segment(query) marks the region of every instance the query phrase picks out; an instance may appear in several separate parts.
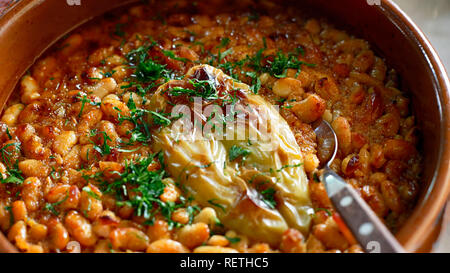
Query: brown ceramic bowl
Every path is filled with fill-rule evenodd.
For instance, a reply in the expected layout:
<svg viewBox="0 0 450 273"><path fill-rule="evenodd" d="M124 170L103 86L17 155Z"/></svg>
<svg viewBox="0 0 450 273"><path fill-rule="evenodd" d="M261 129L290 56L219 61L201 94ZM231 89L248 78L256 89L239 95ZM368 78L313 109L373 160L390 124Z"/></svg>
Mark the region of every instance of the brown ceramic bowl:
<svg viewBox="0 0 450 273"><path fill-rule="evenodd" d="M367 4L378 1L354 0L331 1L327 0L312 0L294 1L284 0L292 5L300 5L313 11L319 10L318 15L328 18L338 26L369 41L379 54L385 58L390 66L395 68L401 75L403 89L408 91L412 98L414 110L423 135L422 152L424 157L423 178L423 188L414 212L404 226L396 235L398 239L408 251L424 251L423 247L437 223L450 189L450 129L450 108L449 99L450 83L444 68L432 46L413 22L394 4L388 0L381 1L380 6ZM0 79L0 108L5 103L21 76L47 48L64 35L86 21L107 11L137 0L80 0L81 5L70 6L66 3L75 1L47 0L22 0L5 14L0 20ZM0 252L17 252L14 248L0 232Z"/></svg>

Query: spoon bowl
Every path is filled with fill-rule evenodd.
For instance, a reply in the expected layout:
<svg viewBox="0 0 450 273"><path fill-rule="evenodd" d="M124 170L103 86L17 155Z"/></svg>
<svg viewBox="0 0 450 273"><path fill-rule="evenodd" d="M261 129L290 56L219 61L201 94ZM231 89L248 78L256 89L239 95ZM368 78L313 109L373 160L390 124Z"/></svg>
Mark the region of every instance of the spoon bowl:
<svg viewBox="0 0 450 273"><path fill-rule="evenodd" d="M319 159L320 163L320 168L323 168L325 165L330 166L336 156L338 147L337 145L338 141L335 133L331 126L326 120L320 120L313 124L314 131L316 135L316 139L319 147L317 155Z"/></svg>

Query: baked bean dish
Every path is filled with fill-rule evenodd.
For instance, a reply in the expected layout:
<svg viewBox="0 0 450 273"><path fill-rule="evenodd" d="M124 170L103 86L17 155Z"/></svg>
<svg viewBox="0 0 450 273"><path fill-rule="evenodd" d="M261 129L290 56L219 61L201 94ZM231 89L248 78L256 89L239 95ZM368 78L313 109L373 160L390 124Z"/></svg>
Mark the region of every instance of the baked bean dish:
<svg viewBox="0 0 450 273"><path fill-rule="evenodd" d="M321 119L328 121L336 132L339 143L338 155L331 167L362 195L362 197L394 233L407 218L419 192L421 159L418 150L418 131L405 94L400 90L396 73L371 48L368 42L335 28L325 20L312 18L293 8L287 9L270 1L241 1L231 11L227 1L182 1L167 0L141 4L107 14L88 23L65 37L40 58L23 77L4 109L0 125L0 229L19 250L25 252L194 252L198 253L271 252L362 252L352 235L332 206L320 177L318 147L312 124Z"/></svg>

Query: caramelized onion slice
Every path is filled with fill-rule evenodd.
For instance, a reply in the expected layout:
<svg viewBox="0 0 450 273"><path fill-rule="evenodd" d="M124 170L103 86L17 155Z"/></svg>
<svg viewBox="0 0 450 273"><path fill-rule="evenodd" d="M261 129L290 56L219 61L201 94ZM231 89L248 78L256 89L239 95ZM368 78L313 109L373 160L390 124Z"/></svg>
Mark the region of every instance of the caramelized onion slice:
<svg viewBox="0 0 450 273"><path fill-rule="evenodd" d="M207 65L200 65L190 69L183 80L171 81L161 86L152 97L148 109L154 112L163 113L172 112L175 103L185 102L185 110L189 109L180 120L173 121L171 125L154 129L153 133L152 150L164 152L165 168L200 205L213 207L224 226L246 235L252 239L278 245L282 235L289 227L298 229L304 233L308 233L311 217L311 203L309 197L307 179L303 166L303 158L299 147L289 126L272 105L259 96L252 93L247 85L235 81L220 70ZM237 117L245 117L243 123L237 118L224 120L224 135L205 136L205 138L196 138L198 132L207 125L212 116L206 113L206 107L214 105L223 109L227 103L236 106ZM174 91L193 90L192 82L196 80L207 81L213 84L216 94L204 97L200 108L194 105L192 94ZM185 127L179 125L196 117L199 123L186 135ZM239 124L247 128L243 138L237 128ZM259 123L250 121L250 116ZM188 117L190 111L195 114Z"/></svg>

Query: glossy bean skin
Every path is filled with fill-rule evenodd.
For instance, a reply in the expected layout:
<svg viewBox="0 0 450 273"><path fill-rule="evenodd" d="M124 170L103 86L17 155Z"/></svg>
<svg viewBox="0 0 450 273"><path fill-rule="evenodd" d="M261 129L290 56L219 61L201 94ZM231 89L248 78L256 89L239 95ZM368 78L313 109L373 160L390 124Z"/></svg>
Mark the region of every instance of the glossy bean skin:
<svg viewBox="0 0 450 273"><path fill-rule="evenodd" d="M64 223L68 230L71 235L79 242L84 246L94 246L97 241L97 236L93 233L92 229L92 225L82 216L78 212L74 211L70 211L66 216L64 220Z"/></svg>
<svg viewBox="0 0 450 273"><path fill-rule="evenodd" d="M55 140L53 143L53 150L57 153L63 156L65 156L70 150L78 141L78 137L74 131L66 131L64 132L63 132L55 138Z"/></svg>
<svg viewBox="0 0 450 273"><path fill-rule="evenodd" d="M25 124L18 127L16 131L16 134L21 142L22 148L23 146L24 153L28 158L32 159L41 160L46 159L50 156L51 152L49 148L44 146L41 137L37 136L35 128L29 124Z"/></svg>
<svg viewBox="0 0 450 273"><path fill-rule="evenodd" d="M315 121L320 118L324 114L326 107L325 101L317 95L310 95L304 100L294 104L292 110L299 118L302 121L306 123L311 123Z"/></svg>
<svg viewBox="0 0 450 273"><path fill-rule="evenodd" d="M117 228L110 234L109 238L112 244L115 249L120 249L136 251L141 251L146 250L149 243L149 239L145 233L137 229L133 228Z"/></svg>
<svg viewBox="0 0 450 273"><path fill-rule="evenodd" d="M94 185L91 184L84 187L81 192L80 199L79 207L80 209L88 219L92 221L97 219L101 214L103 212L102 195L101 191Z"/></svg>
<svg viewBox="0 0 450 273"><path fill-rule="evenodd" d="M39 98L40 96L39 90L40 88L38 84L35 79L31 76L27 75L22 78L20 85L21 85L21 94L22 92L21 101L24 103L28 104L34 100Z"/></svg>
<svg viewBox="0 0 450 273"><path fill-rule="evenodd" d="M52 188L45 197L48 202L53 203L60 203L59 207L64 210L73 209L77 208L80 198L80 192L78 188L79 187L61 184Z"/></svg>
<svg viewBox="0 0 450 273"><path fill-rule="evenodd" d="M223 247L217 246L201 246L194 249L193 253L238 253L238 251L234 249L230 248Z"/></svg>
<svg viewBox="0 0 450 273"><path fill-rule="evenodd" d="M351 142L351 126L349 122L346 118L342 117L338 117L337 119L332 122L332 126L335 131L336 134L339 142L339 148L344 152L342 153L347 154L350 150Z"/></svg>
<svg viewBox="0 0 450 273"><path fill-rule="evenodd" d="M23 104L15 104L6 109L5 112L2 117L1 121L5 123L10 126L12 126L16 124L20 114L25 107Z"/></svg>
<svg viewBox="0 0 450 273"><path fill-rule="evenodd" d="M50 171L47 165L45 165L42 161L30 159L19 162L18 166L19 168L25 176L30 177L44 177L48 175Z"/></svg>
<svg viewBox="0 0 450 273"><path fill-rule="evenodd" d="M64 250L68 243L70 238L69 234L67 230L64 225L55 218L51 218L47 225L49 233L49 236L50 248L54 250Z"/></svg>
<svg viewBox="0 0 450 273"><path fill-rule="evenodd" d="M280 97L287 97L292 93L300 93L300 94L304 92L301 81L291 78L284 78L276 81L273 86L273 92Z"/></svg>
<svg viewBox="0 0 450 273"><path fill-rule="evenodd" d="M209 237L209 228L206 224L202 223L196 223L198 224L188 225L186 226L181 229L180 230L177 235L178 239L181 243L189 248L192 248L202 244L202 243L206 242Z"/></svg>
<svg viewBox="0 0 450 273"><path fill-rule="evenodd" d="M20 221L26 221L27 219L28 211L26 207L25 202L19 200L12 203L11 207L11 211L13 218L15 222Z"/></svg>
<svg viewBox="0 0 450 273"><path fill-rule="evenodd" d="M160 220L156 220L154 224L149 226L146 233L151 241L155 241L163 239L170 239L171 237L171 233L172 233L167 222L168 221Z"/></svg>
<svg viewBox="0 0 450 273"><path fill-rule="evenodd" d="M27 210L31 211L35 211L39 208L42 195L41 188L42 183L41 182L37 177L29 177L24 181L22 191L22 197L25 203Z"/></svg>
<svg viewBox="0 0 450 273"><path fill-rule="evenodd" d="M148 253L188 253L189 251L187 248L180 243L176 241L168 239L162 239L154 242L150 244L146 251Z"/></svg>

